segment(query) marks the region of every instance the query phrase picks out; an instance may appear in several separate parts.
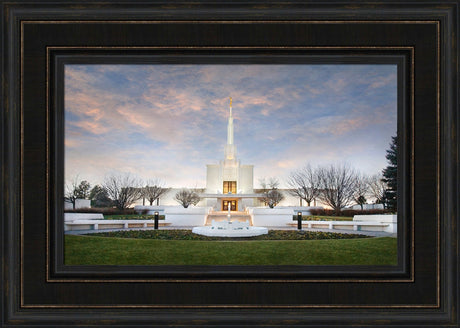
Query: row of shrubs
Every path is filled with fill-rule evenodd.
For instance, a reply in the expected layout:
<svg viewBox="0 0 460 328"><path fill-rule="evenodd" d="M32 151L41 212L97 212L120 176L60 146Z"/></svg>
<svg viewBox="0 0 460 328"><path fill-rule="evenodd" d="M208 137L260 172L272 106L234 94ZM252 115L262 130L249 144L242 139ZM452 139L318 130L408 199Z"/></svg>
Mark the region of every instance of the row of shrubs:
<svg viewBox="0 0 460 328"><path fill-rule="evenodd" d="M311 215L322 216L343 216L352 217L355 215L362 215L383 214L392 213L392 211L388 209L380 209L362 210L358 210L350 209L342 210L338 213L331 209L310 209L310 211Z"/></svg>
<svg viewBox="0 0 460 328"><path fill-rule="evenodd" d="M106 215L105 219L110 220L154 220L155 216L153 215L141 215L135 216L131 215L127 216L123 215L109 216L111 215L107 216ZM159 220L165 220L165 216L163 215L159 215Z"/></svg>
<svg viewBox="0 0 460 328"><path fill-rule="evenodd" d="M104 215L130 215L137 214L132 207L127 209L121 210L117 208L107 207L109 208L88 208L70 209L66 209L65 212L70 213L101 213Z"/></svg>
<svg viewBox="0 0 460 328"><path fill-rule="evenodd" d="M351 221L352 219L353 218L342 216L329 217L327 216L317 216L307 215L303 215L302 217L302 221ZM293 215L293 220L296 221L298 220L298 216L297 215Z"/></svg>

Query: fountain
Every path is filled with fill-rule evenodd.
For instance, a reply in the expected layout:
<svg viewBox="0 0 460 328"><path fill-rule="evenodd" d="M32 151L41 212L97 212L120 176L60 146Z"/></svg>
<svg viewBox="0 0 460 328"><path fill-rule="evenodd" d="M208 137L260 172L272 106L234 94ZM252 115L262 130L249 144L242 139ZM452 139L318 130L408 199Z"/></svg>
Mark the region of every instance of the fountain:
<svg viewBox="0 0 460 328"><path fill-rule="evenodd" d="M218 237L249 237L261 235L268 233L268 229L264 227L258 227L250 226L249 221L247 220L243 222L239 221L231 221L231 210L229 205L229 207L226 221L220 221L212 220L211 226L193 227L192 232L194 233L207 236Z"/></svg>

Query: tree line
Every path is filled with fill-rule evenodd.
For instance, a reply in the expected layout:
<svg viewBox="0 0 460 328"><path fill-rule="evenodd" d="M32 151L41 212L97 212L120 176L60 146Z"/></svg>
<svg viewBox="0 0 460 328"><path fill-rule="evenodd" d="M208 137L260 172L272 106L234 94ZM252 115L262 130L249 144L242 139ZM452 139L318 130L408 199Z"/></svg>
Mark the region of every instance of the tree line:
<svg viewBox="0 0 460 328"><path fill-rule="evenodd" d="M106 177L102 185L96 185L92 187L88 181L84 180L79 182L78 176L74 178L70 184L66 184L64 199L72 204L74 210L75 209L76 199L90 199L93 207L115 207L121 211L128 208L137 201L142 198L147 201L151 205L163 195L168 192L171 188L165 188L163 182L159 179L149 180L145 183L129 173L122 173L120 174L112 174ZM199 194L192 190L184 188L179 191L175 194L175 200L185 208L191 205L196 205L200 200Z"/></svg>
<svg viewBox="0 0 460 328"><path fill-rule="evenodd" d="M392 137L390 147L387 151L386 158L389 164L381 173L369 176L363 174L346 164L340 164L314 167L307 165L303 168L292 173L289 177L287 183L289 185L291 194L305 201L309 207L313 201L318 199L338 213L343 208L354 203L359 204L363 210L363 206L367 201L367 197L373 197L376 203L383 204L385 208L393 211L397 211L397 137Z"/></svg>
<svg viewBox="0 0 460 328"><path fill-rule="evenodd" d="M368 196L374 198L376 203L382 204L388 208L385 196L387 185L383 180L383 176L376 174L368 177L346 164L332 164L330 165L314 167L307 165L301 169L292 173L288 178L289 192L294 196L298 197L306 202L307 206L311 206L311 203L318 200L332 208L337 214L343 208L353 204L359 204L363 210L363 205L366 204Z"/></svg>
<svg viewBox="0 0 460 328"><path fill-rule="evenodd" d="M291 173L287 180L290 194L303 200L310 206L316 199L331 207L337 214L343 208L354 203L359 204L362 210L368 196L374 198L376 203L383 204L386 209L397 211L397 138L392 136L392 141L386 155L389 164L381 173L369 176L363 174L346 164L341 164L313 167L308 164L301 169ZM110 207L114 206L121 210L125 209L141 198L148 201L151 205L169 190L159 179L150 180L145 183L128 173L123 174L113 174L107 177L102 185L95 185L92 189L89 182L84 180L79 182L77 176L70 185L66 185L65 199L73 204L75 210L76 199L90 199L95 207ZM261 191L261 201L272 209L285 198L278 188L279 182L276 178L260 179ZM194 190L182 189L175 194L175 200L185 208L191 205L195 205L200 201L200 197Z"/></svg>
<svg viewBox="0 0 460 328"><path fill-rule="evenodd" d="M162 182L158 179L150 180L144 183L139 179L128 173L124 174L113 174L106 177L102 185L95 185L92 189L89 182L85 180L78 182L78 177L74 178L72 182L65 187L65 200L72 203L74 210L75 208L76 199L89 199L94 207L115 207L121 210L128 208L139 199L143 198L152 205L158 199L167 192L170 188L165 188Z"/></svg>
<svg viewBox="0 0 460 328"><path fill-rule="evenodd" d="M294 196L299 198L306 202L307 206L311 206L312 202L319 200L330 207L338 214L343 208L353 204L358 204L363 210L363 205L367 203L367 198L371 197L379 204L383 204L384 208L396 212L397 208L397 137L392 137L390 147L387 151L386 158L388 162L388 166L380 173L369 176L361 173L355 169L346 164L336 164L314 167L308 164L304 167L291 173L286 181L289 188L289 193ZM267 183L266 179L260 180L263 196L261 200L270 207L276 206L284 197L278 189L279 181L275 178L269 178Z"/></svg>

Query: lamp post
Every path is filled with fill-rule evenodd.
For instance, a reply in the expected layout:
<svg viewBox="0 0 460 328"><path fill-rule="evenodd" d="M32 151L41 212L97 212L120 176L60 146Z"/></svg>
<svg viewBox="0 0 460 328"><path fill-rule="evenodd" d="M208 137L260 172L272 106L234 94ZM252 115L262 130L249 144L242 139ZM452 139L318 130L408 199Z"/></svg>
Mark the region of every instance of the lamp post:
<svg viewBox="0 0 460 328"><path fill-rule="evenodd" d="M302 228L302 212L299 211L297 214L297 222L298 220L297 224L298 222L297 226L298 230L301 230Z"/></svg>
<svg viewBox="0 0 460 328"><path fill-rule="evenodd" d="M155 230L159 228L158 227L159 213L160 212L156 211L154 213L154 228Z"/></svg>

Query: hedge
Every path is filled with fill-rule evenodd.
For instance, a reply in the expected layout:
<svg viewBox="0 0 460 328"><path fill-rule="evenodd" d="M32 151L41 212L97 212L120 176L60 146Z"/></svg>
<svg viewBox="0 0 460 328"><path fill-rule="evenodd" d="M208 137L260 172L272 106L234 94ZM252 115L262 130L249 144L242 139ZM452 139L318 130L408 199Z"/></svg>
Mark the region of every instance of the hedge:
<svg viewBox="0 0 460 328"><path fill-rule="evenodd" d="M364 215L381 214L385 214L392 213L392 211L388 209L382 209L360 210L356 210L350 209L342 210L337 214L334 210L330 209L310 209L310 211L311 215L322 216L345 216L352 217L356 215Z"/></svg>

